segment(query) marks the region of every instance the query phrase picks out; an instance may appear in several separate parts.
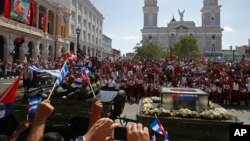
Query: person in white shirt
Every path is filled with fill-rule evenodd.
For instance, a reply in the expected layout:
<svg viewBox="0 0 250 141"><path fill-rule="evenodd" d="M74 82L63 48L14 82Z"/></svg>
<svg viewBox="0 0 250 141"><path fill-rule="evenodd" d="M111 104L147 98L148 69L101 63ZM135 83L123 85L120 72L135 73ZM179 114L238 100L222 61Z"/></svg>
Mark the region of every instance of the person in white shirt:
<svg viewBox="0 0 250 141"><path fill-rule="evenodd" d="M113 78L112 76L108 81L108 89L112 91L112 89L113 91L116 85L116 83L114 79Z"/></svg>
<svg viewBox="0 0 250 141"><path fill-rule="evenodd" d="M216 98L217 102L219 102L220 104L222 97L222 86L218 85L220 86L217 86L216 94L217 92Z"/></svg>
<svg viewBox="0 0 250 141"><path fill-rule="evenodd" d="M233 87L232 100L233 104L237 105L237 99L239 95L239 85L237 81L234 81L233 83Z"/></svg>

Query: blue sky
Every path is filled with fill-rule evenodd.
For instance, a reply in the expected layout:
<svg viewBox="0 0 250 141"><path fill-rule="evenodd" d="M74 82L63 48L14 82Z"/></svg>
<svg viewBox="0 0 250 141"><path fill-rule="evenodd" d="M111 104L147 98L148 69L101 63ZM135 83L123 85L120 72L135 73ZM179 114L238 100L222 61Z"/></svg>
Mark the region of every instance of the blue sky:
<svg viewBox="0 0 250 141"><path fill-rule="evenodd" d="M131 52L133 51L133 47L141 40L141 30L143 26L143 15L142 8L145 0L91 0L92 2L99 10L103 14L104 18L103 33L112 38L113 42L113 48L120 49L122 53ZM250 0L219 0L219 4L222 5L221 12L221 25L224 29L223 34L223 49L229 49L230 45L234 46L239 45L237 46L248 44L248 39L250 39ZM167 25L172 18L174 13L176 19L179 20L178 9L182 10L185 9L184 20L195 21L196 26L201 26L201 11L203 0L158 0L158 5L160 9L158 16L158 26L162 27Z"/></svg>

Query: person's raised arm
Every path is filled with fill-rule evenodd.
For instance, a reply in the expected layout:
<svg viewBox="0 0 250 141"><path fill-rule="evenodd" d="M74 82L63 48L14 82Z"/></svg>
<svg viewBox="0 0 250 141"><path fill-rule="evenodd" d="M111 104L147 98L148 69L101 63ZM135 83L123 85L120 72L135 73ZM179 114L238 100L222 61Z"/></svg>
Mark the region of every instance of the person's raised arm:
<svg viewBox="0 0 250 141"><path fill-rule="evenodd" d="M10 137L10 141L16 141L22 132L26 130L29 126L29 121L27 120L22 122L18 125L18 126L16 130L14 131Z"/></svg>
<svg viewBox="0 0 250 141"><path fill-rule="evenodd" d="M101 116L100 116L103 106L100 100L96 98L94 98L94 99L91 106L90 121L89 126L89 130L95 122L101 118Z"/></svg>
<svg viewBox="0 0 250 141"><path fill-rule="evenodd" d="M29 135L27 139L27 141L42 141L43 139L44 130L46 122L46 121L52 113L54 109L55 108L51 105L49 100L43 100L39 105L35 113L35 115L31 130Z"/></svg>

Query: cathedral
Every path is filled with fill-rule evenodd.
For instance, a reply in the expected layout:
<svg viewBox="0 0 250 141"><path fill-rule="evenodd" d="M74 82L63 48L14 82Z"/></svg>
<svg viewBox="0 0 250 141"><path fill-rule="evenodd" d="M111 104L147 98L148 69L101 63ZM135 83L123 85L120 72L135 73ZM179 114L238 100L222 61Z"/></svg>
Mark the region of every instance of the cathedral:
<svg viewBox="0 0 250 141"><path fill-rule="evenodd" d="M201 27L197 27L193 21L185 21L184 18L185 10L182 11L178 10L180 18L179 21L174 18L168 23L167 27L158 27L158 16L159 8L157 4L157 0L145 0L143 9L144 15L144 26L142 30L141 29L142 35L142 39L145 40L147 39L156 42L165 48L170 48L172 44L176 42L181 36L186 35L190 35L195 36L198 41L198 44L200 48L205 54L207 56L215 55L220 57L222 46L222 33L223 29L221 28L220 17L220 13L221 5L218 4L218 0L203 0L203 6L201 10L202 16L202 23Z"/></svg>

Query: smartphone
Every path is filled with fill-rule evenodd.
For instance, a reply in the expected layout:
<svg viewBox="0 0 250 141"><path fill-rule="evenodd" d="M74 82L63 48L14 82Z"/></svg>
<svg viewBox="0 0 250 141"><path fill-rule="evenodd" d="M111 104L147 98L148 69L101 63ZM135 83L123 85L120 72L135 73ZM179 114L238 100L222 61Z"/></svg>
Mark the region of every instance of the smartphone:
<svg viewBox="0 0 250 141"><path fill-rule="evenodd" d="M125 127L116 127L113 132L112 134L112 138L113 140L117 140L126 141L127 139L127 128Z"/></svg>

